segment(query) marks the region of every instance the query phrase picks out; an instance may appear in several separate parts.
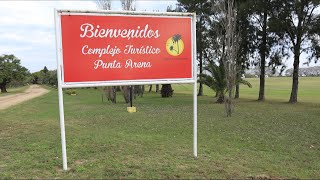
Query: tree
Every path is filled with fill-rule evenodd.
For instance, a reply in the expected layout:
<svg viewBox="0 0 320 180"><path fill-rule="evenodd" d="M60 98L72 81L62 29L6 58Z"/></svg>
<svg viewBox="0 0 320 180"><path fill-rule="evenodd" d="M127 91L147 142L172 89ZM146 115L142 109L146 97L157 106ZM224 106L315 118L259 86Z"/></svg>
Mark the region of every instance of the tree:
<svg viewBox="0 0 320 180"><path fill-rule="evenodd" d="M216 102L221 104L222 103L224 102L224 95L226 91L227 84L226 79L225 70L222 63L221 63L218 65L217 65L213 62L211 62L205 67L204 68L205 71L209 72L209 74L200 74L200 77L199 82L200 82L206 85L214 91L216 92L217 100Z"/></svg>
<svg viewBox="0 0 320 180"><path fill-rule="evenodd" d="M106 94L108 101L110 100L112 103L116 103L116 88L115 86L111 86L109 87L105 87L104 90Z"/></svg>
<svg viewBox="0 0 320 180"><path fill-rule="evenodd" d="M171 84L163 84L161 90L161 97L165 98L168 97L172 97L174 89L173 91Z"/></svg>
<svg viewBox="0 0 320 180"><path fill-rule="evenodd" d="M57 74L56 70L48 70L46 66L41 70L33 73L31 75L30 83L37 84L44 84L52 86L57 86Z"/></svg>
<svg viewBox="0 0 320 180"><path fill-rule="evenodd" d="M202 81L202 83L206 85L214 91L216 92L217 100L216 102L221 104L224 103L225 98L225 94L227 91L227 82L225 68L224 68L222 63L221 63L218 65L211 61L208 65L204 67L204 70L209 73L205 74L200 74L200 80L198 81ZM249 82L244 80L240 78L241 79L237 79L237 83L240 84L244 84L251 88L252 86Z"/></svg>
<svg viewBox="0 0 320 180"><path fill-rule="evenodd" d="M253 42L255 38L254 30L256 29L251 25L250 9L251 11L250 1L248 0L240 0L242 1L237 1L236 5L238 10L237 19L237 27L238 25L237 31L241 30L240 37L241 40L237 59L236 67L237 71L236 78L235 99L239 98L240 96L240 87L239 82L241 79L242 73L243 75L245 71L250 65L250 55L253 54L254 50L254 46Z"/></svg>
<svg viewBox="0 0 320 180"><path fill-rule="evenodd" d="M252 16L257 19L258 23L258 29L257 27L258 33L256 34L261 34L262 38L258 45L259 49L260 59L260 78L259 95L258 100L260 101L264 101L265 99L265 68L266 64L267 48L267 24L270 0L256 0L255 1L254 5L256 5L255 7L258 11Z"/></svg>
<svg viewBox="0 0 320 180"><path fill-rule="evenodd" d="M111 0L97 0L96 3L99 8L106 10L111 10Z"/></svg>
<svg viewBox="0 0 320 180"><path fill-rule="evenodd" d="M48 72L48 70L46 66L45 65L43 70L42 70L44 73L45 74L49 73Z"/></svg>
<svg viewBox="0 0 320 180"><path fill-rule="evenodd" d="M29 74L28 69L20 65L20 59L19 59L13 55L3 55L1 56L0 57L0 85L1 93L6 93L7 91L7 84L14 80L19 81L23 81L25 77Z"/></svg>
<svg viewBox="0 0 320 180"><path fill-rule="evenodd" d="M282 57L280 51L273 49L281 48L282 44L278 41L270 30L269 23L270 15L272 11L273 7L272 0L247 0L248 7L248 14L250 14L250 19L251 25L254 29L254 37L251 42L252 42L252 49L253 51L251 56L254 60L252 64L260 67L259 80L260 78L258 101L265 101L265 85L266 67L273 67L273 70L279 66L283 66L281 67L284 68L284 64L282 62ZM266 62L269 58L269 63Z"/></svg>
<svg viewBox="0 0 320 180"><path fill-rule="evenodd" d="M49 75L50 76L48 72L49 71L46 66L44 66L43 70L40 71L40 73L41 73L43 77L42 84L49 84L49 77L50 79Z"/></svg>
<svg viewBox="0 0 320 180"><path fill-rule="evenodd" d="M237 62L240 44L241 42L240 34L241 34L239 29L237 29L237 15L238 11L234 0L219 0L216 7L219 13L221 26L220 33L221 38L223 42L222 41L223 47L222 62L225 69L226 78L227 84L227 96L225 96L225 102L226 112L227 116L231 116L232 112L233 106L232 100L237 77Z"/></svg>
<svg viewBox="0 0 320 180"><path fill-rule="evenodd" d="M128 11L135 11L136 10L135 5L135 0L119 0L121 1L122 9Z"/></svg>
<svg viewBox="0 0 320 180"><path fill-rule="evenodd" d="M309 60L315 60L319 59L319 43L313 43L315 42L319 42L319 37L320 33L319 29L320 23L320 16L315 9L319 7L320 1L318 0L279 0L277 1L273 1L273 8L274 10L271 14L269 24L270 30L277 35L279 39L283 41L284 47L290 50L294 55L292 82L292 86L291 93L289 101L291 103L296 103L298 100L299 68L300 60L300 55L303 53L309 53Z"/></svg>
<svg viewBox="0 0 320 180"><path fill-rule="evenodd" d="M40 72L35 72L30 75L32 76L31 83L34 84L39 84L40 74Z"/></svg>
<svg viewBox="0 0 320 180"><path fill-rule="evenodd" d="M52 70L48 71L49 76L48 74L48 83L47 81L48 85L57 87L58 85L57 74L57 70Z"/></svg>
<svg viewBox="0 0 320 180"><path fill-rule="evenodd" d="M197 32L196 31L197 43L196 41L197 47L197 58L199 62L199 73L201 74L203 73L203 69L205 58L204 60L206 48L207 49L210 45L208 44L212 43L209 37L210 26L209 25L211 22L210 16L211 16L213 12L212 9L212 4L210 0L200 0L196 1L190 0L178 0L178 8L182 9L183 11L192 12L196 12L197 16L196 28ZM200 83L198 94L198 96L202 96L203 94L203 86L201 81Z"/></svg>

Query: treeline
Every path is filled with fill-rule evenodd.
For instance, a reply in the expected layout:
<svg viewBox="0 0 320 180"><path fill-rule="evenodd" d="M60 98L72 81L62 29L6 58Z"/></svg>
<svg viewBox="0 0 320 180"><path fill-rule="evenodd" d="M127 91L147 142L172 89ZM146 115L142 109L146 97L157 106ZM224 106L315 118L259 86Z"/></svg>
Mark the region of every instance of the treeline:
<svg viewBox="0 0 320 180"><path fill-rule="evenodd" d="M197 56L200 74L206 74L212 77L211 82L207 82L216 92L220 87L213 87L219 85L225 86L227 94L239 95L239 84L241 81L241 75L251 66L259 67L260 73L260 82L259 93L256 98L261 101L265 101L265 78L266 68L270 68L274 71L278 70L281 72L287 68L284 61L291 56L294 60L293 64L292 83L292 88L289 103L296 103L298 100L299 63L308 63L319 60L320 56L320 13L319 0L195 0L179 0L176 8L168 7L168 11L193 12L197 13ZM200 97L203 93L202 85L206 82L203 75L200 75L200 86L198 94ZM300 54L305 54L308 59L302 59ZM223 66L223 70L219 70L219 66ZM222 75L226 76L223 78L219 77ZM217 71L212 74L212 70Z"/></svg>
<svg viewBox="0 0 320 180"><path fill-rule="evenodd" d="M43 69L37 72L32 73L30 79L30 83L35 84L42 84L49 85L55 87L57 87L58 83L57 78L57 71L55 70L48 70L46 66Z"/></svg>
<svg viewBox="0 0 320 180"><path fill-rule="evenodd" d="M30 84L43 84L52 86L56 87L57 85L57 74L56 70L48 70L46 66L41 70L37 72L31 73L28 69L21 65L21 60L13 55L9 55L1 55L0 58L0 85L1 93L6 93L8 87L18 87Z"/></svg>

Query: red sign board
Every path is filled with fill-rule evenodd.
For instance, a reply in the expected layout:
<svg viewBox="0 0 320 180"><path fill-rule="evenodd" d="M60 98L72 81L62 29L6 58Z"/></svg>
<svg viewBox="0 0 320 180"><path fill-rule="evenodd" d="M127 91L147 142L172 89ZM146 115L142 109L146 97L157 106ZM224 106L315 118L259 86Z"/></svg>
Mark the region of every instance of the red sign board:
<svg viewBox="0 0 320 180"><path fill-rule="evenodd" d="M164 16L156 15L152 16L112 14L108 15L104 14L62 13L60 17L62 48L62 61L63 83L77 83L119 81L126 81L145 80L143 81L162 80L193 79L193 69L192 16Z"/></svg>

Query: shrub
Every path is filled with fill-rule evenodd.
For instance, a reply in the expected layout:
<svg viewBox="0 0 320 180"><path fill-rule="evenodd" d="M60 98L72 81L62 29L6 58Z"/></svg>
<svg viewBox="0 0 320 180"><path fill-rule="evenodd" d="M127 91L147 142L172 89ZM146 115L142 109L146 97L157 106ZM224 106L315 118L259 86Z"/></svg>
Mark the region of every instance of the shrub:
<svg viewBox="0 0 320 180"><path fill-rule="evenodd" d="M76 91L75 90L71 90L69 89L65 91L66 94L71 95L76 95Z"/></svg>

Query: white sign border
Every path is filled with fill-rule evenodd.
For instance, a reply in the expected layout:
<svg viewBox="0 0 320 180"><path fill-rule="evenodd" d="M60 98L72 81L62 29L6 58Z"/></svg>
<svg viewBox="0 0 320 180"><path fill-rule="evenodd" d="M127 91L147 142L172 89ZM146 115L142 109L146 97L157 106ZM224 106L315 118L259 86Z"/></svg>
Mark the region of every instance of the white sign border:
<svg viewBox="0 0 320 180"><path fill-rule="evenodd" d="M56 32L57 50L58 48L57 57L57 64L58 70L57 72L61 74L61 87L64 88L90 87L109 86L134 85L160 84L165 84L188 83L193 83L197 81L197 75L195 67L197 67L196 57L196 53L193 48L191 52L191 71L192 73L191 78L178 78L156 79L148 79L126 80L117 80L105 81L71 82L64 82L63 61L62 33L61 30L61 15L79 15L102 16L126 16L143 17L147 16L161 18L191 18L191 43L192 47L196 46L195 42L192 41L196 35L196 30L193 25L196 20L195 13L182 13L168 12L164 13L156 12L148 12L126 11L118 11L100 10L96 11L76 10L55 10L55 20Z"/></svg>

